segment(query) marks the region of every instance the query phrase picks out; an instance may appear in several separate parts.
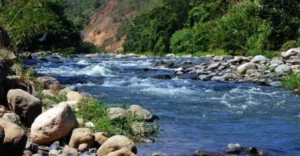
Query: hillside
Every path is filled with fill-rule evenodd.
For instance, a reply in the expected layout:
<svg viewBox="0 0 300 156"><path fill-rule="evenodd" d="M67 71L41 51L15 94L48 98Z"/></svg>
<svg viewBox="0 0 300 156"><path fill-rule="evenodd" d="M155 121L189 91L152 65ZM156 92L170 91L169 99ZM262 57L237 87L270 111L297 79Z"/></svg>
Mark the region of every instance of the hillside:
<svg viewBox="0 0 300 156"><path fill-rule="evenodd" d="M82 32L83 38L84 40L104 49L104 50L116 52L123 51L123 45L125 41L127 31L130 24L134 17L150 10L156 5L160 4L161 0L111 0L104 6L103 6L91 16L89 24L85 26Z"/></svg>

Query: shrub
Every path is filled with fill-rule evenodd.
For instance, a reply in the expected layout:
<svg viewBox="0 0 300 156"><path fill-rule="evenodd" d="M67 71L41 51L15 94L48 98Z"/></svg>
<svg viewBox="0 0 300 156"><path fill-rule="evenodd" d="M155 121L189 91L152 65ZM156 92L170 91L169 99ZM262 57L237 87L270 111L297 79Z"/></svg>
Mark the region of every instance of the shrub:
<svg viewBox="0 0 300 156"><path fill-rule="evenodd" d="M282 46L280 50L281 51L286 51L292 48L300 47L300 43L295 40L290 40L286 42L282 45Z"/></svg>
<svg viewBox="0 0 300 156"><path fill-rule="evenodd" d="M294 73L283 77L282 80L282 84L284 88L291 89L295 89L300 88L300 74L298 73Z"/></svg>

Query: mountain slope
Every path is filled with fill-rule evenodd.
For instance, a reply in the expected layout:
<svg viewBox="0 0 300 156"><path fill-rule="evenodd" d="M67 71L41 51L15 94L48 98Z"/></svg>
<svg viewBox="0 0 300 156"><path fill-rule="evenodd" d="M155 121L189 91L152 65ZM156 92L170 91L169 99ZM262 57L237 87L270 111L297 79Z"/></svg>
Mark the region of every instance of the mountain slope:
<svg viewBox="0 0 300 156"><path fill-rule="evenodd" d="M108 51L118 52L123 51L123 45L126 38L126 34L128 27L136 15L146 12L150 10L155 6L160 4L162 0L110 0L108 3L91 16L89 24L84 27L82 34L84 41L89 42Z"/></svg>

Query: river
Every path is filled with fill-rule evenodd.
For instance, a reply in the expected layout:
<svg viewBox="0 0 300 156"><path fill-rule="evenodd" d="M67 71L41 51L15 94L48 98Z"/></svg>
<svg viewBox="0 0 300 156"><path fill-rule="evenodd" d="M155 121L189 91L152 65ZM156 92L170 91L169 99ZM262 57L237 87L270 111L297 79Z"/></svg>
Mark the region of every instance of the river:
<svg viewBox="0 0 300 156"><path fill-rule="evenodd" d="M253 146L271 153L271 155L300 155L300 98L292 92L279 88L243 83L229 83L209 82L187 79L173 75L175 69L170 69L158 67L152 67L155 62L162 59L171 60L178 64L184 61L190 61L196 64L205 61L197 58L161 58L157 57L141 58L130 57L124 58L118 58L114 56L106 55L90 58L78 54L78 57L70 59L50 56L46 57L48 61L35 59L26 61L26 65L32 67L37 71L38 75L45 75L55 77L66 85L76 85L79 91L91 94L100 100L116 105L125 105L138 104L149 110L154 114L161 118L158 122L163 130L155 139L156 143L146 143L138 144L138 155L143 156L149 156L155 152L160 152L169 155L193 155L194 151L198 149L209 151L221 151L225 149L229 143L239 143L244 146L248 147ZM163 80L153 79L152 77L159 74L167 74L172 75L172 80Z"/></svg>

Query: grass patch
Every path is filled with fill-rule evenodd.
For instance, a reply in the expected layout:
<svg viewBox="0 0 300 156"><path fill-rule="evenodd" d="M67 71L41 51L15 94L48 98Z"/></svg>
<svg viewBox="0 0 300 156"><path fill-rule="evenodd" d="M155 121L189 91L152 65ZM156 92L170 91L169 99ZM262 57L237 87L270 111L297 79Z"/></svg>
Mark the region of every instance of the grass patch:
<svg viewBox="0 0 300 156"><path fill-rule="evenodd" d="M290 74L286 76L283 76L282 79L282 85L284 88L291 89L295 89L300 88L300 74L298 73L292 73L294 74Z"/></svg>
<svg viewBox="0 0 300 156"><path fill-rule="evenodd" d="M143 134L138 135L133 133L131 126L136 122L141 122L141 120L128 116L129 117L119 120L113 121L109 120L108 115L108 111L109 105L105 103L92 98L86 98L78 104L78 109L80 110L76 112L76 117L81 118L86 122L90 121L91 122L95 125L95 127L91 129L96 132L106 132L111 135L116 135L118 134L127 136L135 140L138 140L143 137L156 135L160 131L160 127L155 123L147 124L146 129L150 129L149 133Z"/></svg>

